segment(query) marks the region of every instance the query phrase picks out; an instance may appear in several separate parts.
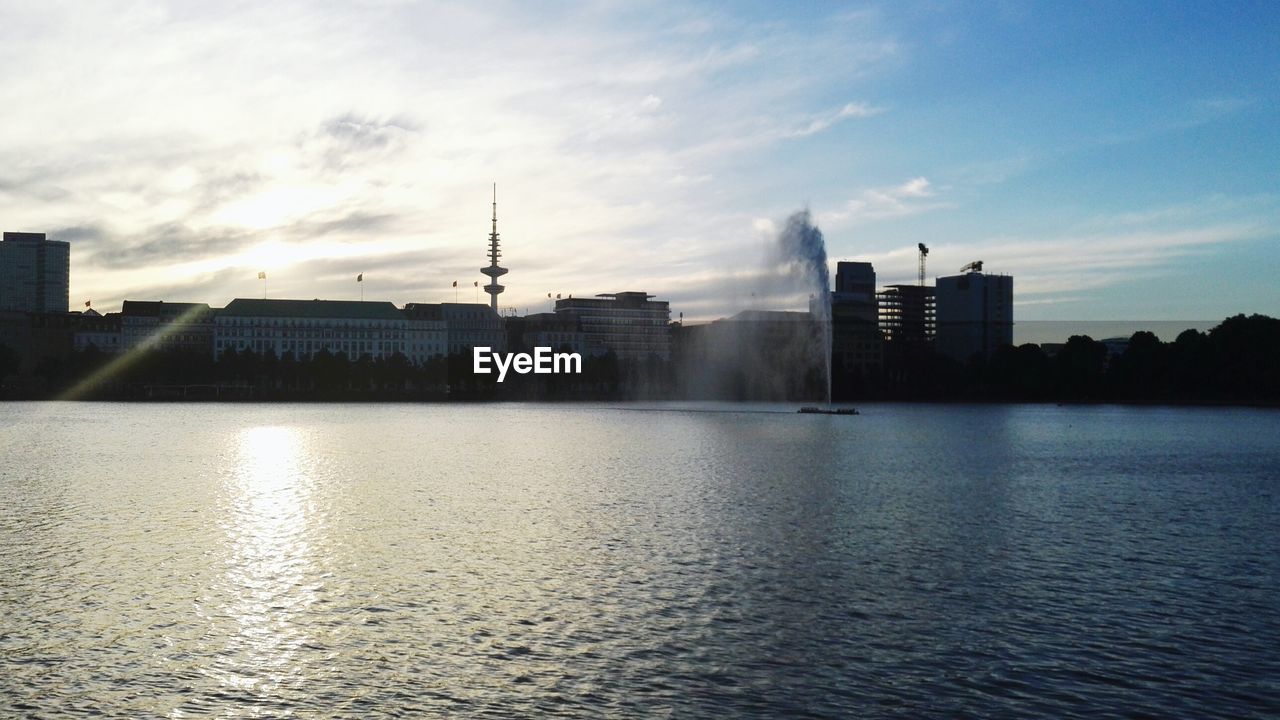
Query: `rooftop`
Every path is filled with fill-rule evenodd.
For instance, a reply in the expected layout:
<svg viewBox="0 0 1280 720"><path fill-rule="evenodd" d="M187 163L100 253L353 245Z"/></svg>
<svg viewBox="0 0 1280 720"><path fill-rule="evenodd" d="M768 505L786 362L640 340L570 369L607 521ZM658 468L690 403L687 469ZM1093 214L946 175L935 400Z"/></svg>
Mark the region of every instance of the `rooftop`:
<svg viewBox="0 0 1280 720"><path fill-rule="evenodd" d="M372 319L403 320L405 315L390 302L379 301L298 300L276 299L250 299L238 298L231 301L222 312L223 315L242 317L280 317L341 319Z"/></svg>

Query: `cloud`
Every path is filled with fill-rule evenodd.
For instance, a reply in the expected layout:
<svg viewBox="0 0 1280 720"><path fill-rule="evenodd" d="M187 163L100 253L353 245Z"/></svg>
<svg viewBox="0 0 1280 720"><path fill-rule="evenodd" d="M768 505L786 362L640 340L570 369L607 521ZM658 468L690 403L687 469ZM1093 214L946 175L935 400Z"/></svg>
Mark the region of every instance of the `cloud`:
<svg viewBox="0 0 1280 720"><path fill-rule="evenodd" d="M894 186L865 189L849 200L839 210L820 214L820 222L831 225L839 225L854 222L907 216L942 208L953 207L953 205L936 199L937 191L926 177L916 177Z"/></svg>
<svg viewBox="0 0 1280 720"><path fill-rule="evenodd" d="M251 244L256 239L253 233L228 228L198 231L180 223L167 223L147 229L136 235L117 237L98 230L93 245L98 248L87 259L86 265L107 268L132 268L142 265L175 264L235 252Z"/></svg>
<svg viewBox="0 0 1280 720"><path fill-rule="evenodd" d="M423 300L422 294L479 278L489 226L491 183L498 182L499 223L506 265L504 306L531 307L549 291L583 294L637 288L676 298L694 314L732 310L730 278L747 277L764 262L757 250L788 212L831 187L847 188L832 208L814 207L825 231L885 221L874 229L898 233L893 221L951 207L985 177L1003 179L1044 162L1043 148L1003 148L1015 158L974 167L972 177L944 171L930 158L860 145L855 133L830 132L840 123L911 109L879 94L885 72L906 76L916 43L896 36L902 24L879 9L782 13L647 4L643 13L615 3L533 8L516 2L484 7L441 2L320 4L299 0L226 6L182 0L161 4L109 0L90 4L52 0L6 10L0 55L15 71L0 74L0 97L21 110L0 116L0 214L8 227L62 234L73 243L72 293L101 301L155 291L218 305L257 292L254 269L268 267L273 288L306 298L350 295L350 274L378 266L365 290L397 303ZM1022 241L1055 243L1067 236L1113 238L1135 232L1237 226L1256 209L1224 209L1219 216L1075 220L1074 231L1028 223ZM967 235L929 240L947 267L1007 250L1011 273L1049 280L1053 267L970 228ZM914 277L914 253L885 254L886 272ZM1230 98L1207 98L1196 111L1216 117L1245 107ZM1102 240L1089 252L1115 257ZM1158 270L1168 265L1154 258L1144 268Z"/></svg>
<svg viewBox="0 0 1280 720"><path fill-rule="evenodd" d="M964 263L983 259L986 273L1007 273L1015 276L1015 297L1020 305L1052 304L1073 301L1086 291L1096 292L1141 280L1182 273L1189 262L1219 252L1231 244L1276 236L1276 228L1262 221L1201 224L1197 227L1150 227L1134 229L1123 216L1106 228L1099 229L1096 220L1071 231L1034 236L996 236L967 241L943 241L931 243L927 269L932 277L957 274ZM906 247L883 253L871 253L858 259L873 261L881 285L914 281L916 270L916 252Z"/></svg>
<svg viewBox="0 0 1280 720"><path fill-rule="evenodd" d="M876 116L886 111L881 107L875 107L865 103L847 103L836 111L812 118L804 127L786 133L786 137L805 137L822 132L848 118L866 118Z"/></svg>

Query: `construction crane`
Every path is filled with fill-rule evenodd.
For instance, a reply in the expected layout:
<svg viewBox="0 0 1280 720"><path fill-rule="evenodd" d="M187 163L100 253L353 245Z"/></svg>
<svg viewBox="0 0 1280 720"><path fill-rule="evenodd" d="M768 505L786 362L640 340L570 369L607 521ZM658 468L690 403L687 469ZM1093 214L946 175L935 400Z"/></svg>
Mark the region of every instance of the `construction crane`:
<svg viewBox="0 0 1280 720"><path fill-rule="evenodd" d="M919 259L919 286L925 286L925 261L930 249L923 243L918 243Z"/></svg>
<svg viewBox="0 0 1280 720"><path fill-rule="evenodd" d="M961 268L961 273L972 272L982 272L983 266L983 260L977 260L972 262L971 262Z"/></svg>

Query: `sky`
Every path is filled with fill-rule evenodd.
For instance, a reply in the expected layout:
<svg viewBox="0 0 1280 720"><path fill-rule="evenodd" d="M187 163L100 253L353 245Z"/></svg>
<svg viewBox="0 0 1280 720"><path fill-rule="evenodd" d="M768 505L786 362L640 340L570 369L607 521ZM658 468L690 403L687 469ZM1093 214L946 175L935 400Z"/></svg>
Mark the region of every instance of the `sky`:
<svg viewBox="0 0 1280 720"><path fill-rule="evenodd" d="M953 274L973 259L1015 278L1015 320L1217 319L1240 312L1280 313L1280 3L948 2L944 0L856 3L462 2L11 2L0 0L0 228L71 241L71 305L110 311L126 299L206 302L217 307L236 297L355 299L430 302L474 300L486 256L492 184L496 182L506 290L499 303L521 313L547 310L547 296L647 290L689 319L712 319L761 302L750 291L770 269L768 245L789 214L806 207L825 235L830 260L872 261L881 285L916 281L916 243L929 245L928 277Z"/></svg>

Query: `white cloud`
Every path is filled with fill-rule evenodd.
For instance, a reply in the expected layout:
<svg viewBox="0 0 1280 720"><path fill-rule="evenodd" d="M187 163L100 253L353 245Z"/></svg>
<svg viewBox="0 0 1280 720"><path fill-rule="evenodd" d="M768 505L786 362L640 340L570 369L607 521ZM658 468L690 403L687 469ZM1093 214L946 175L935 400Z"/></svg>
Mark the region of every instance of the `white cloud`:
<svg viewBox="0 0 1280 720"><path fill-rule="evenodd" d="M966 241L929 242L928 273L930 277L957 274L965 263L983 259L985 272L1012 274L1015 279L1015 297L1018 304L1026 306L1076 302L1082 292L1100 290L1183 271L1188 261L1219 251L1231 244L1275 236L1275 228L1262 221L1199 224L1195 227L1152 227L1133 229L1126 215L1102 230L1093 222L1083 229L1042 236L1002 236ZM857 258L874 262L880 285L916 281L916 254L913 247L905 247Z"/></svg>
<svg viewBox="0 0 1280 720"><path fill-rule="evenodd" d="M810 84L796 81L795 66L826 66L821 83L854 76L886 53L886 39L847 28L822 40L773 25L667 7L640 22L607 5L558 14L515 4L481 9L442 3L367 3L349 6L289 1L230 7L191 2L45 3L7 11L0 37L0 101L24 111L0 115L0 213L8 227L67 232L74 239L72 292L104 308L153 288L216 304L257 292L256 270L270 269L273 295L340 296L351 288L304 274L303 265L327 257L344 263L398 256L397 269L419 278L420 287L387 296L397 302L440 299L453 280L478 277L487 230L489 183L499 182L499 222L510 272L503 301L521 306L555 286L588 285L576 291L604 292L683 267L705 253L731 256L742 239L728 229L750 221L736 205L744 183L766 182L737 171L750 155L784 139L798 116L826 124L879 111L857 102L814 116ZM366 295L376 290L380 270L367 275Z"/></svg>
<svg viewBox="0 0 1280 720"><path fill-rule="evenodd" d="M789 137L804 137L816 134L826 130L844 120L850 118L866 118L876 116L886 111L881 107L875 107L865 103L847 103L836 111L812 118L804 127L785 133Z"/></svg>
<svg viewBox="0 0 1280 720"><path fill-rule="evenodd" d="M865 189L849 200L838 210L820 214L819 219L824 224L834 226L863 221L907 216L953 206L949 203L936 200L937 191L926 177L916 177L894 186Z"/></svg>

